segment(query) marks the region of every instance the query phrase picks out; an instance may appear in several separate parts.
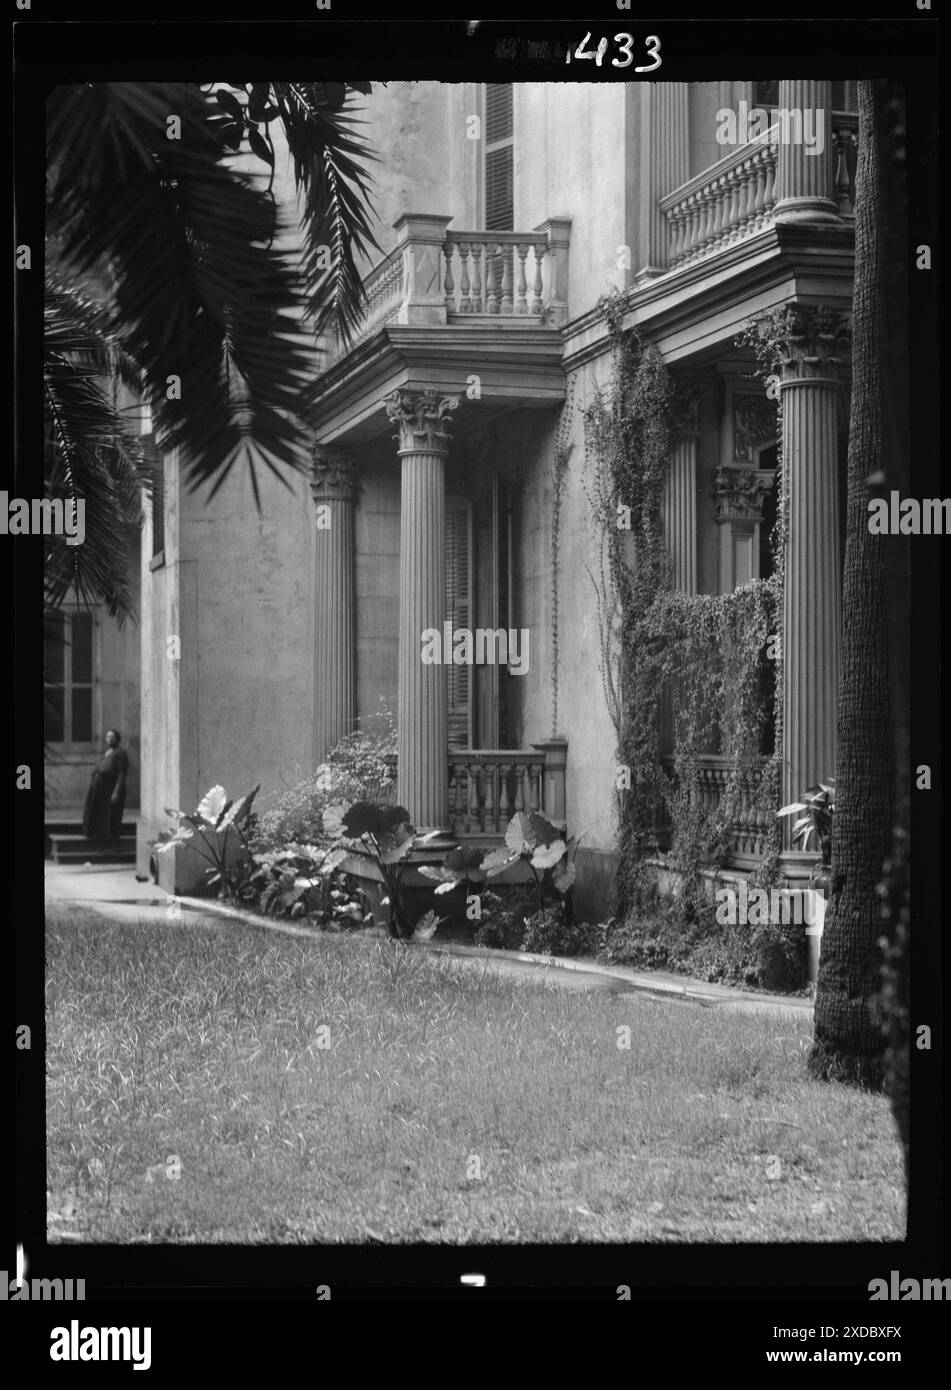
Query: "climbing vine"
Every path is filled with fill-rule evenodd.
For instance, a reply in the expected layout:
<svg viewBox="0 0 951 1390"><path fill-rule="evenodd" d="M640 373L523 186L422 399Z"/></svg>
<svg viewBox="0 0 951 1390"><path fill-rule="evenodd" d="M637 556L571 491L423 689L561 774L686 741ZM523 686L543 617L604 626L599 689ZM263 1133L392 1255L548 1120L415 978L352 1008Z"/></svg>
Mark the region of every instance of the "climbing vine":
<svg viewBox="0 0 951 1390"><path fill-rule="evenodd" d="M623 296L615 294L600 301L613 347L613 374L608 390L597 390L585 411L585 489L600 542L600 569L589 575L597 596L602 687L617 733L619 870L616 883L616 913L621 919L653 881L646 862L661 852L680 875L688 906L699 889L702 870L724 863L736 814L741 803L770 822L769 853L756 879L772 878L779 837L772 825L776 804L777 756L769 747L771 701L777 737L781 739L781 671L777 671L776 697L771 694L770 667L780 649L782 530L774 539L777 561L771 579L754 581L727 595L688 595L674 590L663 528L663 501L671 449L690 402L688 386L671 376L658 349L622 327ZM696 757L704 752L724 752L730 758L715 806L704 793ZM674 751L664 756L665 716ZM763 755L773 753L761 774Z"/></svg>
<svg viewBox="0 0 951 1390"><path fill-rule="evenodd" d="M559 623L559 564L562 502L570 456L574 447L570 439L574 410L574 377L569 383L556 437L550 472L553 490L550 543L552 575L551 633L551 669L552 691L551 738L557 737L558 729L559 662L558 657Z"/></svg>

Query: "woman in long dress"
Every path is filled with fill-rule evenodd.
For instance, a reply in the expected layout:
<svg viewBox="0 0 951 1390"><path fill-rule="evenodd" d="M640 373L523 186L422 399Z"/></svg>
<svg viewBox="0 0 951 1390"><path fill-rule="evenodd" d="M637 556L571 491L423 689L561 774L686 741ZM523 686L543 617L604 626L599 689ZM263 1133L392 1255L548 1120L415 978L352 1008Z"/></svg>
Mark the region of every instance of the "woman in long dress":
<svg viewBox="0 0 951 1390"><path fill-rule="evenodd" d="M129 762L127 753L120 747L121 735L115 730L109 729L105 736L106 748L93 770L83 815L83 832L87 839L100 843L106 843L112 848L118 848L125 802L127 777Z"/></svg>

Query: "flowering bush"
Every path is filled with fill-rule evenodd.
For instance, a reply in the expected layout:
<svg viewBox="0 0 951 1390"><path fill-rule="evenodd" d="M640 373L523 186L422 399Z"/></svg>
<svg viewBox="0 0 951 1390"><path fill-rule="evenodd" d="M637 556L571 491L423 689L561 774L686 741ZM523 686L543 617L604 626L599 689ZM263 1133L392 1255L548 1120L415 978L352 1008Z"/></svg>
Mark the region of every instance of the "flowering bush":
<svg viewBox="0 0 951 1390"><path fill-rule="evenodd" d="M363 800L386 804L394 798L396 782L396 731L390 711L383 705L380 714L372 718L372 728L362 728L344 736L330 753L327 761L305 777L298 768L299 780L282 793L271 808L260 817L259 842L261 849L279 849L290 843L326 845L334 838L334 832L324 827L324 813L330 806L347 805Z"/></svg>

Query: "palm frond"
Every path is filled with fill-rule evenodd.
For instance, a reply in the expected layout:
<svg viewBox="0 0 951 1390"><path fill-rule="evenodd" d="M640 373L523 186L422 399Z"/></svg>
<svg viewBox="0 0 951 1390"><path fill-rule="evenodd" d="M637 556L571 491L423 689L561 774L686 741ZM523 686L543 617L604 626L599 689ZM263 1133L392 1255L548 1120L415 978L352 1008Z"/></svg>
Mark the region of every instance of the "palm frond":
<svg viewBox="0 0 951 1390"><path fill-rule="evenodd" d="M145 374L160 447L179 450L191 486L216 479L218 486L239 459L262 463L280 476L281 467L302 468L308 440L300 413L301 392L317 370L312 340L304 330L298 271L287 252L273 248L278 218L270 198L252 179L227 165L231 150L223 137L221 108L194 84L111 83L55 89L48 114L51 167L49 197L55 200L64 258L82 274L108 267L116 323L121 324L123 347ZM181 122L181 139L166 138L171 117ZM176 400L171 378L181 382L181 398Z"/></svg>
<svg viewBox="0 0 951 1390"><path fill-rule="evenodd" d="M102 324L97 307L56 285L48 286L45 314L44 361L44 471L46 496L85 504L85 535L82 544L69 545L65 536L48 536L44 578L46 607L58 609L72 586L83 603L102 602L120 621L133 613L129 578L129 540L140 520L142 487L151 492L154 473L140 441L120 415L110 395L110 367L124 374L129 363L118 362L107 340L95 332Z"/></svg>
<svg viewBox="0 0 951 1390"><path fill-rule="evenodd" d="M302 192L305 241L302 269L310 313L317 333L331 325L347 343L359 322L365 302L361 277L356 265L355 252L363 256L380 249L371 229L372 206L369 189L373 179L363 162L377 158L356 128L360 123L348 109L337 107L326 96L322 103L315 89L321 84L275 83L273 88L288 143L298 189ZM324 265L324 248L330 249L330 265Z"/></svg>

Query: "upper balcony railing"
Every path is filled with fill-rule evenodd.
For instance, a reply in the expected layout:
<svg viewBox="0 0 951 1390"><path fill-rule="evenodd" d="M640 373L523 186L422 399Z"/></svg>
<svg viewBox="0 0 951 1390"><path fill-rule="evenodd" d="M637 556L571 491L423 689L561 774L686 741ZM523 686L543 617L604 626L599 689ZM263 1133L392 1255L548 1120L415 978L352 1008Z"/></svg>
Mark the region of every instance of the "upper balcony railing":
<svg viewBox="0 0 951 1390"><path fill-rule="evenodd" d="M660 199L658 203L668 225L667 268L679 269L706 258L772 225L777 196L778 125L774 125L766 134L742 146ZM854 218L857 117L849 113L832 113L833 154L828 195L844 222Z"/></svg>
<svg viewBox="0 0 951 1390"><path fill-rule="evenodd" d="M384 324L432 326L482 322L507 327L541 326L558 328L567 319L569 220L551 219L532 231L449 231L450 217L407 213L395 223L399 238L397 245L364 279L366 310L349 344L331 342L330 359L337 360Z"/></svg>

